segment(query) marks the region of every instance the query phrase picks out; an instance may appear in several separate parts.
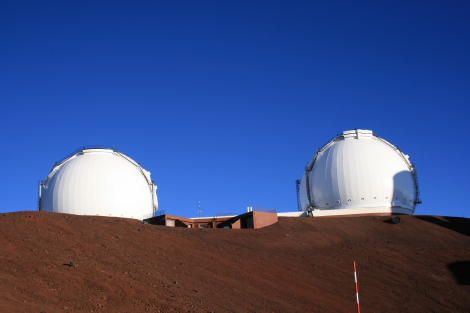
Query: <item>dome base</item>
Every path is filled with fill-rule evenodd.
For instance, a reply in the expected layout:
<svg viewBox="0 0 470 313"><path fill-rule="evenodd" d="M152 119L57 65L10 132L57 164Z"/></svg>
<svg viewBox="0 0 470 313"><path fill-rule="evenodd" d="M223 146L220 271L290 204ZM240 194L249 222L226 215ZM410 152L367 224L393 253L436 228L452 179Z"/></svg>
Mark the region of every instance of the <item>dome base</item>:
<svg viewBox="0 0 470 313"><path fill-rule="evenodd" d="M400 214L409 215L415 214L412 210L400 207L375 207L373 208L337 209L331 210L316 210L312 211L313 217L333 217L356 216L365 216L369 215L374 216L388 216Z"/></svg>

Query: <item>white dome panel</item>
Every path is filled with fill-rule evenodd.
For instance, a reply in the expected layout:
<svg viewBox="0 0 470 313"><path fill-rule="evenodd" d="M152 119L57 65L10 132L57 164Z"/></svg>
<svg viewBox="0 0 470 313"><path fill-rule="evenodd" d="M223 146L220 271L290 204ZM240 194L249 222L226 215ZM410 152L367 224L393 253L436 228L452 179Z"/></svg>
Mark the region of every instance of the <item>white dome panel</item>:
<svg viewBox="0 0 470 313"><path fill-rule="evenodd" d="M139 164L120 152L109 149L84 149L54 167L47 179L41 186L40 197L40 210L81 215L88 215L111 216L144 219L152 216L158 208L156 192L156 187L150 179L150 173L141 168Z"/></svg>
<svg viewBox="0 0 470 313"><path fill-rule="evenodd" d="M345 131L342 135L335 138L321 149L307 166L305 173L299 184L299 210L322 210L395 207L407 210L411 213L415 211L416 204L420 203L416 172L414 167L399 149L383 139L373 135L372 131L359 130Z"/></svg>

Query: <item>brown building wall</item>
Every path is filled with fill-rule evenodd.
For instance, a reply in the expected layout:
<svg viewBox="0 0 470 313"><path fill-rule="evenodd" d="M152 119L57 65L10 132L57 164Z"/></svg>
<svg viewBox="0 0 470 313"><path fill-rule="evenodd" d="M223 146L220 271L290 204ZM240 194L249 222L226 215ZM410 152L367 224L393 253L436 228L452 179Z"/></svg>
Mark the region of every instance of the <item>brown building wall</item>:
<svg viewBox="0 0 470 313"><path fill-rule="evenodd" d="M207 218L197 219L187 218L171 215L163 215L149 219L148 221L152 224L157 225L163 225L175 227L196 228L221 228L226 227L234 229L247 228L262 228L278 222L277 213L272 213L253 211L233 217L227 217Z"/></svg>
<svg viewBox="0 0 470 313"><path fill-rule="evenodd" d="M278 222L278 217L277 213L271 213L265 212L253 211L253 214L254 228L261 228L274 224Z"/></svg>
<svg viewBox="0 0 470 313"><path fill-rule="evenodd" d="M233 217L202 218L196 219L177 216L171 215L163 215L156 218L150 219L151 224L155 224L162 225L178 227L193 228L216 228L220 224L228 220Z"/></svg>
<svg viewBox="0 0 470 313"><path fill-rule="evenodd" d="M240 220L235 221L233 224L232 222L231 228L234 229L241 229L241 224Z"/></svg>

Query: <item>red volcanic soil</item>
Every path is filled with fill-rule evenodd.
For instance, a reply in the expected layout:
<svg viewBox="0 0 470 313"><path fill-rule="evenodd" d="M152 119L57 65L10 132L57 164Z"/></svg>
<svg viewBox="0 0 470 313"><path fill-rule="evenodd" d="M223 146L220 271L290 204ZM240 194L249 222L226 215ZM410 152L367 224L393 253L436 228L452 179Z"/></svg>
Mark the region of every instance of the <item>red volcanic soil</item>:
<svg viewBox="0 0 470 313"><path fill-rule="evenodd" d="M280 218L277 224L261 229L191 229L146 225L136 220L104 217L91 217L42 212L0 213L0 312L97 312L307 312L356 312L355 287L353 273L353 260L358 264L357 271L362 312L470 312L470 220L463 218L424 216L402 216L399 224L388 223L389 217L311 218Z"/></svg>

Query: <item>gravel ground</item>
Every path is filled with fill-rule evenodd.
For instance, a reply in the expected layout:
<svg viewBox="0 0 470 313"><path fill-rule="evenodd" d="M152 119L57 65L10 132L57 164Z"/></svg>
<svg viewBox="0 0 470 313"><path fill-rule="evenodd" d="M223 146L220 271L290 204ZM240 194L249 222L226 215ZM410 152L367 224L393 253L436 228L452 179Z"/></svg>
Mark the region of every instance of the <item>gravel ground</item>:
<svg viewBox="0 0 470 313"><path fill-rule="evenodd" d="M357 271L362 312L470 312L470 220L463 218L427 216L402 216L399 224L389 223L390 217L308 218L280 218L277 224L261 229L184 229L142 224L136 220L105 217L92 217L43 212L24 211L0 215L0 312L216 312L356 312L356 306L353 261L357 261Z"/></svg>

